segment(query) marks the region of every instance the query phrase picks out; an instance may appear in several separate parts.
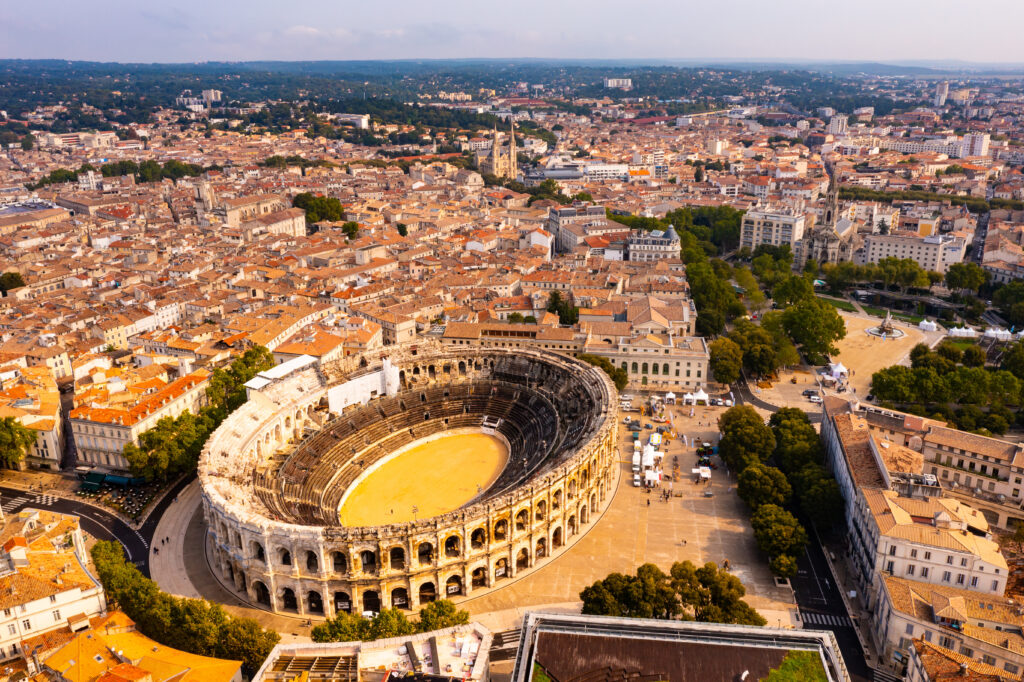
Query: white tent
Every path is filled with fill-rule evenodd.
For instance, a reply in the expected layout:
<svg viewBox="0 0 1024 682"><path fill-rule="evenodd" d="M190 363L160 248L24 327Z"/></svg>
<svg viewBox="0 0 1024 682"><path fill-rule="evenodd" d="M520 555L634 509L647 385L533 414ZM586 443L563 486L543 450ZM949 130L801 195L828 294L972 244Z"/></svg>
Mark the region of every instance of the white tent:
<svg viewBox="0 0 1024 682"><path fill-rule="evenodd" d="M1005 341L1012 340L1013 334L1007 330L1000 328L988 328L984 333L984 337L994 338L998 340Z"/></svg>
<svg viewBox="0 0 1024 682"><path fill-rule="evenodd" d="M658 483L661 479L661 471L656 471L649 470L645 472L645 483L649 484Z"/></svg>
<svg viewBox="0 0 1024 682"><path fill-rule="evenodd" d="M683 405L689 405L693 404L695 399L693 393L685 393L683 399Z"/></svg>
<svg viewBox="0 0 1024 682"><path fill-rule="evenodd" d="M937 324L933 321L924 319L926 320L921 320L918 326L922 331L933 332L937 330Z"/></svg>
<svg viewBox="0 0 1024 682"><path fill-rule="evenodd" d="M675 404L676 398L676 394L673 392L667 392L664 398L664 402L667 404Z"/></svg>
<svg viewBox="0 0 1024 682"><path fill-rule="evenodd" d="M707 402L709 398L708 394L701 388L694 394L694 400L697 402Z"/></svg>
<svg viewBox="0 0 1024 682"><path fill-rule="evenodd" d="M702 479L711 479L711 471L710 467L701 466L703 467L699 467L699 474Z"/></svg>
<svg viewBox="0 0 1024 682"><path fill-rule="evenodd" d="M834 363L830 365L830 374L832 377L837 379L842 378L848 375L848 369L840 362L838 363Z"/></svg>
<svg viewBox="0 0 1024 682"><path fill-rule="evenodd" d="M974 338L977 336L977 332L973 328L967 327L960 328L960 327L949 329L949 336L964 338Z"/></svg>

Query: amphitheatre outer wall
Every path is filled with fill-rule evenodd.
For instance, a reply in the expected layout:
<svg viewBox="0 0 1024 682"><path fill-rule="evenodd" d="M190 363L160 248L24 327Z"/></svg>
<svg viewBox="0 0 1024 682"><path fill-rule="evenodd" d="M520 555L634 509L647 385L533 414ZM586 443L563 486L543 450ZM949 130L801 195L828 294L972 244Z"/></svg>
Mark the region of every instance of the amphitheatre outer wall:
<svg viewBox="0 0 1024 682"><path fill-rule="evenodd" d="M416 608L439 597L457 598L498 586L533 566L538 559L558 554L609 504L617 459L615 388L601 370L560 355L533 351L493 349L445 349L431 343L367 353L322 369L310 364L279 372L250 391L249 400L220 426L205 446L199 469L205 519L213 542L211 563L221 580L248 601L275 612L332 617L337 611L376 611L383 607ZM510 484L500 481L476 502L446 514L409 523L366 527L345 527L325 521L295 520L302 515L292 500L273 506L261 502L261 486L272 480L284 491L307 472L288 468L289 457L349 415L364 415L382 401L409 400L411 411L433 410L438 430L446 430L449 419L436 416L460 401L460 395L498 384L510 392L508 373L496 380L497 369L515 364L528 367L535 378L524 378L515 395L543 412L545 404L556 409L560 434L573 427L582 430L565 449L555 442L526 442L522 460L528 469ZM347 399L340 415L329 410L329 392L354 380L368 393L364 402ZM503 429L484 413L454 416L453 427L479 418L479 427ZM367 453L384 441L371 441L349 456L345 468L362 464ZM561 389L564 380L577 392L564 406L548 399ZM590 399L589 413L564 415L562 411ZM332 502L320 516L325 519L338 510ZM339 487L337 473L324 486ZM380 373L379 390L372 388L376 371ZM330 497L324 489L319 501Z"/></svg>

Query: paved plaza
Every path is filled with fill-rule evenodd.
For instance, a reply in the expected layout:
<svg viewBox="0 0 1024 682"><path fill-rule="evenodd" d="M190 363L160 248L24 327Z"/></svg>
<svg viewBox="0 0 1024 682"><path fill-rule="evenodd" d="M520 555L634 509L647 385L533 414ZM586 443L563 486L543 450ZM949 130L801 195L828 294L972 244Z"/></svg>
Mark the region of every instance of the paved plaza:
<svg viewBox="0 0 1024 682"><path fill-rule="evenodd" d="M792 590L777 587L767 568L767 560L757 548L749 522L749 511L735 493L735 479L727 476L723 468L713 471L710 485L694 485L690 472L696 461L693 448L684 446L681 438L662 448L666 452L665 469L671 471L674 456L678 458L680 479L672 483L673 495L668 502L662 501L658 489L649 494L633 486L630 465L633 436L620 425L621 456L617 488L610 506L565 553L539 562L533 569L480 595L461 600L460 605L470 611L474 619L497 631L516 627L524 609L543 607L548 610L579 611L579 591L613 571L634 572L640 564L651 562L667 571L673 562L687 560L699 564L729 560L731 571L745 583L748 601L774 625L797 625ZM238 595L224 588L211 573L205 558L206 536L197 482L183 491L162 518L156 537L165 539L165 545L155 544L160 553L151 556L153 578L168 592L184 596L202 596L223 603L229 612L255 617L265 625L277 629L285 639L308 637L305 619L272 614L242 602ZM676 431L690 439L717 441L716 420L725 407L692 407L670 407ZM715 493L711 498L703 495L708 487Z"/></svg>

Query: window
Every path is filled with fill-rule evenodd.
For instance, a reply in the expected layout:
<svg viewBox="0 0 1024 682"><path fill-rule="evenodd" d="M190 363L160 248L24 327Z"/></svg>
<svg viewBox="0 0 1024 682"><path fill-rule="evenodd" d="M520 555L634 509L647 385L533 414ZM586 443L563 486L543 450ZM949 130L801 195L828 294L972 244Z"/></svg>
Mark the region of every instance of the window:
<svg viewBox="0 0 1024 682"><path fill-rule="evenodd" d="M22 622L22 626L23 630L27 631L31 630L31 623L30 619L24 619Z"/></svg>
<svg viewBox="0 0 1024 682"><path fill-rule="evenodd" d="M911 549L910 553L910 557L913 558L917 558L918 551L916 550L918 549Z"/></svg>
<svg viewBox="0 0 1024 682"><path fill-rule="evenodd" d="M967 565L967 559L966 557L962 557L960 563L961 567L966 567Z"/></svg>
<svg viewBox="0 0 1024 682"><path fill-rule="evenodd" d="M927 630L923 632L923 640L927 642L931 642L932 635L931 631Z"/></svg>
<svg viewBox="0 0 1024 682"><path fill-rule="evenodd" d="M956 582L956 584L960 585L964 585L965 581L965 577L964 574L958 574Z"/></svg>
<svg viewBox="0 0 1024 682"><path fill-rule="evenodd" d="M9 636L10 635L16 635L17 633L17 629L16 624L12 623L8 625Z"/></svg>
<svg viewBox="0 0 1024 682"><path fill-rule="evenodd" d="M998 592L999 590L999 581L997 580L993 580L992 582L992 586L991 590L994 592Z"/></svg>
<svg viewBox="0 0 1024 682"><path fill-rule="evenodd" d="M49 600L50 598L50 603L56 603L57 599L56 595L50 595Z"/></svg>
<svg viewBox="0 0 1024 682"><path fill-rule="evenodd" d="M905 633L910 636L913 636L914 632L914 628L913 624L907 624L906 627Z"/></svg>
<svg viewBox="0 0 1024 682"><path fill-rule="evenodd" d="M912 563L907 566L907 575L912 576L913 576L915 571L915 567Z"/></svg>
<svg viewBox="0 0 1024 682"><path fill-rule="evenodd" d="M949 571L945 571L943 574L942 581L945 582L949 583L951 578L951 574Z"/></svg>
<svg viewBox="0 0 1024 682"><path fill-rule="evenodd" d="M896 552L896 546L890 546L889 551L889 555L891 556L895 556Z"/></svg>
<svg viewBox="0 0 1024 682"><path fill-rule="evenodd" d="M931 560L931 553L930 551L926 551L924 554L924 558L927 562L927 560Z"/></svg>
<svg viewBox="0 0 1024 682"><path fill-rule="evenodd" d="M952 565L953 561L953 559L952 555L948 556L947 555L947 559L946 563L950 565Z"/></svg>
<svg viewBox="0 0 1024 682"><path fill-rule="evenodd" d="M929 568L927 567L922 567L920 575L922 579L926 579L928 577L929 573Z"/></svg>
<svg viewBox="0 0 1024 682"><path fill-rule="evenodd" d="M1004 665L1004 669L1008 672L1015 674L1019 673L1019 668L1017 665L1007 662Z"/></svg>
<svg viewBox="0 0 1024 682"><path fill-rule="evenodd" d="M978 582L978 578L975 576L976 577L972 577L970 585L972 586L970 587L977 587Z"/></svg>

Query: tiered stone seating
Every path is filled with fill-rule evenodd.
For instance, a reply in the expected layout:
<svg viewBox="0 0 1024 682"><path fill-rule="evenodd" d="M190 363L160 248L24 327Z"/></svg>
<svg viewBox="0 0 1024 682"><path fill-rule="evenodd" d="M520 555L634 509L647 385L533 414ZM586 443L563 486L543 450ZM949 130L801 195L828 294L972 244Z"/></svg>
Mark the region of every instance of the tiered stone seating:
<svg viewBox="0 0 1024 682"><path fill-rule="evenodd" d="M445 430L481 426L485 417L501 420L498 429L510 445L509 462L489 494L495 494L516 485L546 463L548 454L576 446L587 432L586 420L575 418L592 409L594 398L584 385L547 367L514 356L496 364L489 380L462 380L448 384L414 385L393 396L382 397L352 408L323 426L322 430L303 440L284 461L258 469L253 476L256 493L271 512L300 523L337 525L337 509L347 489L369 466L409 443Z"/></svg>

